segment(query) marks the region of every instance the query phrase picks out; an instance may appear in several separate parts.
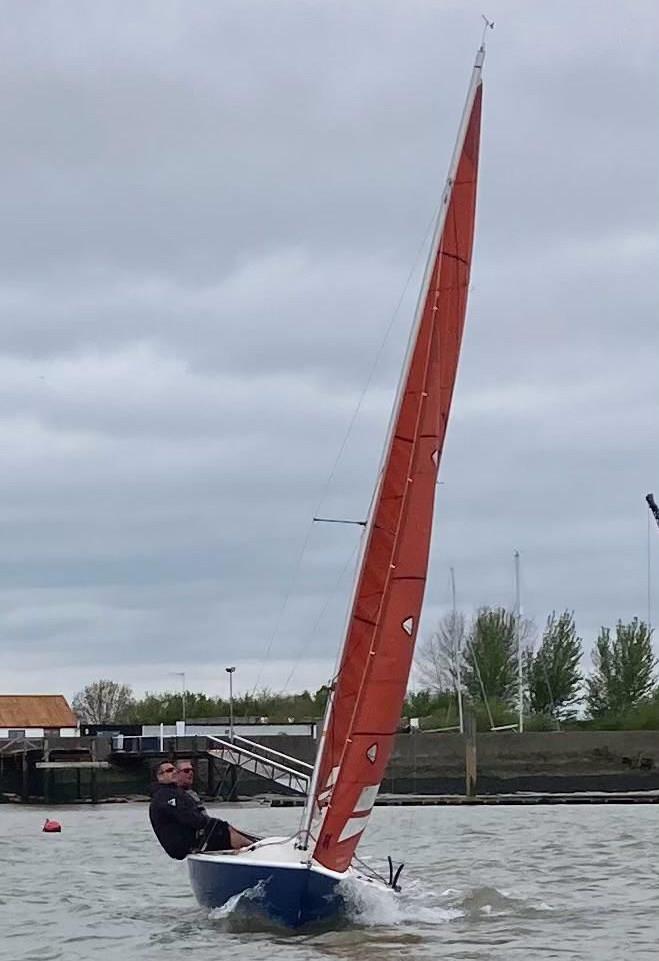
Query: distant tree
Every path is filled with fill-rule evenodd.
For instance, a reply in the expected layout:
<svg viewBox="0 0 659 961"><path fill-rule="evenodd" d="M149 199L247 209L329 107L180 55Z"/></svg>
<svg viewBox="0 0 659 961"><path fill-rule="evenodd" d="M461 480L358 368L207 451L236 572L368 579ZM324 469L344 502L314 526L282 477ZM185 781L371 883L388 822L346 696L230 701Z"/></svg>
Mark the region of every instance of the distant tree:
<svg viewBox="0 0 659 961"><path fill-rule="evenodd" d="M403 715L409 717L425 717L430 715L433 709L435 696L430 689L426 688L415 691L408 691L403 708Z"/></svg>
<svg viewBox="0 0 659 961"><path fill-rule="evenodd" d="M540 646L536 653L528 652L526 658L526 677L529 708L532 714L545 714L559 719L568 715L570 707L577 699L582 680L580 665L583 651L581 638L577 636L573 613L565 611L559 616L554 612L548 617Z"/></svg>
<svg viewBox="0 0 659 961"><path fill-rule="evenodd" d="M301 721L322 718L328 692L328 687L321 687L314 696L308 691L293 694L275 693L267 689L258 692L235 695L233 704L234 718L239 719L268 717L271 721L286 722L290 719ZM135 702L130 715L136 722L144 724L172 723L182 718L182 700L180 691L147 692L144 697ZM230 706L228 699L220 697L216 698L200 692L186 691L186 719L229 718Z"/></svg>
<svg viewBox="0 0 659 961"><path fill-rule="evenodd" d="M464 652L464 685L474 701L491 700L513 705L517 697L518 687L518 645L515 614L502 608L493 609L483 608L477 612L467 637ZM533 630L533 624L524 618L520 623L521 643L526 646Z"/></svg>
<svg viewBox="0 0 659 961"><path fill-rule="evenodd" d="M74 696L72 704L75 713L81 721L98 724L107 723L116 723L128 720L135 703L132 690L128 685L105 679L101 679L88 685Z"/></svg>
<svg viewBox="0 0 659 961"><path fill-rule="evenodd" d="M595 671L587 681L587 707L591 718L606 714L623 713L639 704L652 694L655 683L654 675L656 663L652 647L651 632L643 621L635 617L629 624L623 624L620 620L616 626L616 634L613 639L609 628L602 627L592 654Z"/></svg>
<svg viewBox="0 0 659 961"><path fill-rule="evenodd" d="M463 613L451 611L443 616L432 634L418 645L415 660L416 675L421 685L428 690L438 694L457 689L457 681L458 663L462 667L463 648L465 632L465 622Z"/></svg>
<svg viewBox="0 0 659 961"><path fill-rule="evenodd" d="M456 713L455 694L452 690L438 692L427 688L414 691L408 691L403 708L403 715L407 717L415 717L422 718L432 716L450 716Z"/></svg>
<svg viewBox="0 0 659 961"><path fill-rule="evenodd" d="M314 716L319 717L323 716L325 711L330 690L329 685L322 685L315 693L313 697Z"/></svg>
<svg viewBox="0 0 659 961"><path fill-rule="evenodd" d="M144 697L134 702L131 711L131 718L137 723L144 724L173 723L183 719L183 701L181 690L155 693L147 692ZM216 708L216 702L203 694L186 691L185 697L187 718L195 718L208 717L220 713Z"/></svg>

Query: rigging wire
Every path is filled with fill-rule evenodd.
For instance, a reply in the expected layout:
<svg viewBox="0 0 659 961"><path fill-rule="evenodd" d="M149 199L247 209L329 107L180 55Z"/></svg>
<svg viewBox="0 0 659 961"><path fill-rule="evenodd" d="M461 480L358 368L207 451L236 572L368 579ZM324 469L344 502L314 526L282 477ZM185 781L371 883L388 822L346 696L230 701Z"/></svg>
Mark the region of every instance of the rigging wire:
<svg viewBox="0 0 659 961"><path fill-rule="evenodd" d="M366 874L375 880L379 880L384 884L388 886L388 883L386 878L370 865L362 859L354 852L352 860L357 863Z"/></svg>
<svg viewBox="0 0 659 961"><path fill-rule="evenodd" d="M355 852L352 856L351 865L356 862L367 877L380 882L386 886L399 890L396 885L398 879L403 867L403 863L394 871L391 857L388 857L389 867L389 880L382 874L361 858ZM294 840L305 832L299 830L285 839L287 840ZM280 839L272 839L272 842L267 841L259 843L259 847L264 847L269 843L277 844L281 843ZM308 840L314 845L317 841L317 836L310 831Z"/></svg>
<svg viewBox="0 0 659 961"><path fill-rule="evenodd" d="M424 232L423 238L412 260L412 264L397 303L389 321L368 374L367 379L352 415L346 432L329 474L323 486L315 509L312 516L318 516L342 458L369 389L400 310L411 281L438 215L434 212ZM313 522L308 527L294 569L290 586L286 594L264 653L256 680L252 690L252 697L256 693L266 664L269 658L273 645L279 634L289 602L298 579L304 557L307 551L313 528Z"/></svg>
<svg viewBox="0 0 659 961"><path fill-rule="evenodd" d="M340 584L346 572L353 562L356 556L359 547L359 543L355 544L351 553L340 572L338 577L311 629L310 636L314 636L332 601L336 595ZM302 642L296 653L293 666L282 688L282 692L285 693L299 665L299 657L307 641L306 636Z"/></svg>

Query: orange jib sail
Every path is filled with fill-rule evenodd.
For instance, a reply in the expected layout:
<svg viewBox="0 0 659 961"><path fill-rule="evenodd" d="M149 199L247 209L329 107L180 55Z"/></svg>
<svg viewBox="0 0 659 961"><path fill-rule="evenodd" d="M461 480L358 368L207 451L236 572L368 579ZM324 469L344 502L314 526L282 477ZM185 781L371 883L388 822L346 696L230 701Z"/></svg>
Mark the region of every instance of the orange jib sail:
<svg viewBox="0 0 659 961"><path fill-rule="evenodd" d="M345 642L323 735L310 803L310 831L314 859L333 871L347 870L365 827L391 753L408 682L427 575L437 476L455 382L466 309L474 233L482 90L480 74L482 49L476 64L428 264L379 483L372 507Z"/></svg>

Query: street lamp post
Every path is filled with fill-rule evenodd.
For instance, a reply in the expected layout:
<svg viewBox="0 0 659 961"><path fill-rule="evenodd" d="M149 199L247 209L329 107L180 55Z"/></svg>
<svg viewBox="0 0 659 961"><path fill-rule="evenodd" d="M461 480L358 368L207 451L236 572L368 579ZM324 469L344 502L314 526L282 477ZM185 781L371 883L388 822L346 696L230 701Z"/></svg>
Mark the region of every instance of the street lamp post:
<svg viewBox="0 0 659 961"><path fill-rule="evenodd" d="M182 691L182 719L185 730L186 716L186 691L185 672L172 672L173 676L181 677Z"/></svg>
<svg viewBox="0 0 659 961"><path fill-rule="evenodd" d="M234 742L234 725L233 702L233 682L232 684L233 674L236 669L234 665L230 667L226 667L225 669L229 676L229 698L230 720L230 741Z"/></svg>

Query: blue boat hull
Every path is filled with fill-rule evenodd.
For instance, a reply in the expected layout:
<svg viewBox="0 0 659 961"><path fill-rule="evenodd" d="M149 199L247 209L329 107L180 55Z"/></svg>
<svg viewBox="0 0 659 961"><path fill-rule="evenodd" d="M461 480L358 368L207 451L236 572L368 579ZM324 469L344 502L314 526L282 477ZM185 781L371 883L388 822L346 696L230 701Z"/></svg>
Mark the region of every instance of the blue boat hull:
<svg viewBox="0 0 659 961"><path fill-rule="evenodd" d="M340 879L314 870L312 866L291 867L284 865L251 864L236 857L229 862L225 859L190 857L188 861L189 873L194 894L201 905L210 908L220 907L241 894L240 908L288 927L294 928L335 918L343 912L344 904L338 886Z"/></svg>

